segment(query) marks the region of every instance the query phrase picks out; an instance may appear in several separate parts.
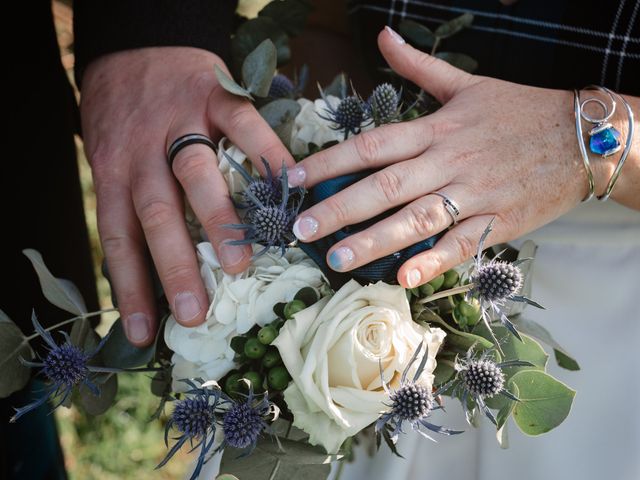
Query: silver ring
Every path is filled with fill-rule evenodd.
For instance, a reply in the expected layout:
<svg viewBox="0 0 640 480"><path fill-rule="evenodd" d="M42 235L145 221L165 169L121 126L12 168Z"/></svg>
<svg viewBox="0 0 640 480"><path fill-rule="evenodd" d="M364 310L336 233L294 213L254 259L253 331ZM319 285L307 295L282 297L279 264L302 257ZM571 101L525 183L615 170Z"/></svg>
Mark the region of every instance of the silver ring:
<svg viewBox="0 0 640 480"><path fill-rule="evenodd" d="M167 157L170 168L171 167L176 156L182 149L190 145L197 144L203 144L209 147L215 152L216 151L216 147L212 140L208 137L206 135L194 133L190 133L179 137L170 146L167 153Z"/></svg>
<svg viewBox="0 0 640 480"><path fill-rule="evenodd" d="M443 200L443 206L450 216L452 220L452 225L456 225L458 223L457 218L460 214L460 209L456 202L444 194L439 192L434 192L431 194L441 197Z"/></svg>

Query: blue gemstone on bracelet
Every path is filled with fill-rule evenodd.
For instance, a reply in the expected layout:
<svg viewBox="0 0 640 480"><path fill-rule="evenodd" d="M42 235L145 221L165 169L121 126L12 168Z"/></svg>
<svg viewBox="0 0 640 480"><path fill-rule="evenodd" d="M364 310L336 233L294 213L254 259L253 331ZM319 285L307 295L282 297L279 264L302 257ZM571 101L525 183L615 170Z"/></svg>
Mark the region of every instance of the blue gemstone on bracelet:
<svg viewBox="0 0 640 480"><path fill-rule="evenodd" d="M590 138L590 150L594 153L600 155L606 155L614 152L621 146L620 139L621 135L619 131L612 127L609 127L592 134Z"/></svg>

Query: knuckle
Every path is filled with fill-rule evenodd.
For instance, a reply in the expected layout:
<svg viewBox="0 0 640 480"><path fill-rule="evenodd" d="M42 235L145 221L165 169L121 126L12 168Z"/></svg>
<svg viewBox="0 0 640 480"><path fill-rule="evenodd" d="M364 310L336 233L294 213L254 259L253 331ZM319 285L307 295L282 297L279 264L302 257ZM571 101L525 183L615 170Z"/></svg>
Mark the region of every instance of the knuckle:
<svg viewBox="0 0 640 480"><path fill-rule="evenodd" d="M141 202L141 203L137 210L140 221L144 230L153 231L160 229L172 223L177 213L175 206L171 205L170 203L156 197L151 197Z"/></svg>
<svg viewBox="0 0 640 480"><path fill-rule="evenodd" d="M203 177L206 173L209 166L209 160L203 152L193 149L193 151L188 150L180 155L175 160L173 164L173 169L174 173L179 180L188 183L195 181Z"/></svg>
<svg viewBox="0 0 640 480"><path fill-rule="evenodd" d="M106 233L101 238L101 244L106 258L114 259L126 258L131 252L132 246L132 242L131 238L125 235L113 234Z"/></svg>
<svg viewBox="0 0 640 480"><path fill-rule="evenodd" d="M354 137L354 142L356 151L362 163L366 166L375 165L380 158L382 150L381 140L379 135L374 131L370 131L361 134Z"/></svg>
<svg viewBox="0 0 640 480"><path fill-rule="evenodd" d="M406 208L409 228L422 238L427 238L436 231L437 221L438 220L433 211L421 205L411 205Z"/></svg>
<svg viewBox="0 0 640 480"><path fill-rule="evenodd" d="M221 226L226 224L237 223L238 221L233 209L231 207L223 206L219 206L211 209L211 210L201 221L206 231L211 232L221 228Z"/></svg>
<svg viewBox="0 0 640 480"><path fill-rule="evenodd" d="M372 175L372 182L377 191L381 191L387 203L396 205L401 200L402 196L402 182L399 176L389 168L378 172Z"/></svg>
<svg viewBox="0 0 640 480"><path fill-rule="evenodd" d="M325 202L326 202L326 210L332 213L337 222L343 225L349 224L349 215L350 213L346 203L341 199L339 194L328 198Z"/></svg>
<svg viewBox="0 0 640 480"><path fill-rule="evenodd" d="M247 105L242 105L232 111L229 117L229 128L232 130L246 130L247 125L254 121L254 112L251 106Z"/></svg>
<svg viewBox="0 0 640 480"><path fill-rule="evenodd" d="M414 65L415 70L419 73L432 68L435 63L439 61L436 57L422 53L415 58Z"/></svg>
<svg viewBox="0 0 640 480"><path fill-rule="evenodd" d="M189 284L193 277L194 273L192 266L181 263L177 263L173 264L170 264L165 267L162 273L163 279L163 283L168 286L168 289L175 288L173 289L183 288Z"/></svg>
<svg viewBox="0 0 640 480"><path fill-rule="evenodd" d="M457 254L459 259L463 261L473 256L477 244L473 241L469 239L466 235L456 235L452 237L452 242Z"/></svg>

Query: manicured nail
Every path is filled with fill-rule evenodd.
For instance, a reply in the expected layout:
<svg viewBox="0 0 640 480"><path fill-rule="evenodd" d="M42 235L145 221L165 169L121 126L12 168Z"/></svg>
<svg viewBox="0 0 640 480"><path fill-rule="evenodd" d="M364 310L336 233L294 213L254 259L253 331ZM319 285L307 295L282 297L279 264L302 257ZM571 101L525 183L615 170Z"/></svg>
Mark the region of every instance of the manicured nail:
<svg viewBox="0 0 640 480"><path fill-rule="evenodd" d="M176 295L174 303L174 310L178 321L182 323L188 323L200 314L202 309L200 303L195 295L190 292L181 292Z"/></svg>
<svg viewBox="0 0 640 480"><path fill-rule="evenodd" d="M407 285L409 288L413 288L419 285L421 278L421 274L419 270L417 269L412 269L407 273L406 277L406 281Z"/></svg>
<svg viewBox="0 0 640 480"><path fill-rule="evenodd" d="M147 340L151 333L149 317L145 314L140 312L136 312L127 317L124 323L125 332L128 339L133 342L141 343Z"/></svg>
<svg viewBox="0 0 640 480"><path fill-rule="evenodd" d="M288 179L288 183L290 187L294 187L303 186L306 178L306 173L303 166L299 165L287 171Z"/></svg>
<svg viewBox="0 0 640 480"><path fill-rule="evenodd" d="M355 257L354 252L348 247L340 247L332 252L329 256L328 261L329 265L333 270L341 272L348 270L350 266L354 263Z"/></svg>
<svg viewBox="0 0 640 480"><path fill-rule="evenodd" d="M299 240L303 241L307 240L317 233L319 225L316 219L310 216L303 216L296 220L293 226L293 233Z"/></svg>
<svg viewBox="0 0 640 480"><path fill-rule="evenodd" d="M402 36L401 36L394 30L389 26L385 26L385 29L395 42L399 44L404 44L406 43Z"/></svg>
<svg viewBox="0 0 640 480"><path fill-rule="evenodd" d="M235 266L244 260L246 254L246 250L243 246L232 245L228 244L235 239L227 239L222 241L219 247L219 255L221 264L224 269L230 268Z"/></svg>

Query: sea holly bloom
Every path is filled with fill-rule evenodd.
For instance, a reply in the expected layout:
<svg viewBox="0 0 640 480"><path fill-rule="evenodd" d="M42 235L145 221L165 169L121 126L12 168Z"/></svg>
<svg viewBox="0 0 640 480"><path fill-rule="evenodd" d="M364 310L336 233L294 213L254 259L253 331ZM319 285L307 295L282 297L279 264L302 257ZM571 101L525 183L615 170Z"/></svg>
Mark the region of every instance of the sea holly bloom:
<svg viewBox="0 0 640 480"><path fill-rule="evenodd" d="M90 373L104 371L98 367L87 364L102 348L108 337L104 337L92 352L88 353L72 343L69 336L65 331L61 332L65 339L63 344L56 344L50 332L44 329L37 319L36 314L32 313L32 322L36 333L45 341L48 352L41 362L28 361L21 358L20 361L26 366L33 368L41 368L40 372L44 375L50 385L41 398L23 407L16 409L15 415L9 420L14 423L23 415L41 406L49 399L55 401L52 411L66 402L76 386L83 384L96 396L100 396L100 390L90 379Z"/></svg>
<svg viewBox="0 0 640 480"><path fill-rule="evenodd" d="M320 88L320 93L322 98L326 104L325 115L318 114L321 118L332 123L332 129L343 132L345 140L350 133L356 134L360 133L363 124L368 118L366 105L360 97L356 95L346 96L340 100L336 107L333 107L325 96L324 92Z"/></svg>
<svg viewBox="0 0 640 480"><path fill-rule="evenodd" d="M384 83L377 86L373 91L366 103L366 108L375 125L377 126L393 122L399 119L401 115L400 94L390 83Z"/></svg>
<svg viewBox="0 0 640 480"><path fill-rule="evenodd" d="M157 469L165 465L185 443L189 442L192 451L200 448L197 462L190 480L197 479L204 464L209 460L208 453L216 453L212 448L215 442L216 417L221 406L228 402L216 382L203 382L199 379L200 386L188 379L181 380L191 388L185 392L186 398L177 402L173 412L166 426L165 433L165 443L168 448L168 440L169 432L173 427L181 434L175 438L176 442L162 461L158 464Z"/></svg>
<svg viewBox="0 0 640 480"><path fill-rule="evenodd" d="M295 243L296 239L292 231L293 223L300 209L304 195L304 190L300 188L290 188L288 184L287 169L284 164L280 178L274 177L266 161L262 158L267 171L267 179L256 179L240 165L225 153L226 157L230 164L242 174L248 184L243 193L244 203L237 206L246 209L242 224L230 224L225 227L236 229L241 229L246 231L245 239L229 241L230 245L241 245L257 243L265 247L254 255L254 257L264 254L272 247L279 247L283 256L287 247Z"/></svg>
<svg viewBox="0 0 640 480"><path fill-rule="evenodd" d="M403 372L400 381L400 386L394 390L384 379L382 367L380 362L380 373L384 390L389 396L390 404L384 404L391 409L380 416L375 425L376 434L390 430L390 439L395 444L398 438L399 433L404 433L402 429L403 423L407 421L411 428L430 440L435 440L421 429L421 427L440 434L449 435L459 434L463 432L435 425L427 421L432 411L440 408L434 399L442 392L438 391L433 393L418 381L424 371L428 358L428 347L425 346L425 352L417 369L411 379L407 378L411 368L417 360L423 345L422 341L416 349L410 361Z"/></svg>
<svg viewBox="0 0 640 480"><path fill-rule="evenodd" d="M523 274L517 266L531 259L521 259L511 262L500 260L498 255L489 261L484 263L482 253L485 240L492 230L493 218L480 238L478 249L474 265L474 270L469 279L473 286L467 295L467 301L472 297L477 298L480 303L482 318L485 325L493 337L496 347L500 350L499 343L496 339L490 324L493 317L497 317L500 321L513 335L522 340L514 325L507 317L504 307L508 301L519 302L524 302L533 306L543 309L541 305L524 296L518 294L523 284Z"/></svg>
<svg viewBox="0 0 640 480"><path fill-rule="evenodd" d="M273 421L279 416L279 408L268 400L268 391L258 395L254 393L252 384L245 380L249 390L248 395L237 393L244 400L234 402L224 414L222 423L224 438L222 448L226 445L239 449L247 449L243 456L251 454L256 447L259 436L264 432L270 433L270 428L266 420Z"/></svg>
<svg viewBox="0 0 640 480"><path fill-rule="evenodd" d="M497 420L486 404L484 400L498 395L502 395L514 401L520 401L515 395L505 388L505 379L503 368L523 366L534 366L531 362L519 360L511 360L498 363L492 358L493 350L486 350L479 356L474 355L474 346L472 346L463 360L457 358L455 363L456 377L441 387L440 392L453 388L453 394L460 397L467 420L471 424L472 413L468 409L467 401L469 396L493 424L497 425Z"/></svg>

